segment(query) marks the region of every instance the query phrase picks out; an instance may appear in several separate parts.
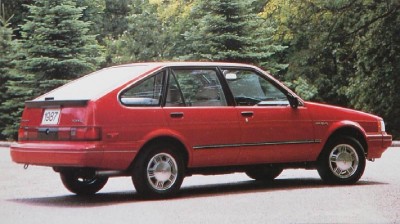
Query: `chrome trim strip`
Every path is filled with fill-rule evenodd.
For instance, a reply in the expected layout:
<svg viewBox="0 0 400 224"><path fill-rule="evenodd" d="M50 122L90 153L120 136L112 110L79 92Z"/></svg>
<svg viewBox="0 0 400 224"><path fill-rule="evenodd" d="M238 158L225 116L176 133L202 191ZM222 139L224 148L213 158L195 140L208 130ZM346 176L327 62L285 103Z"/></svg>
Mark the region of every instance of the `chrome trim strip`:
<svg viewBox="0 0 400 224"><path fill-rule="evenodd" d="M249 146L260 146L275 145L279 145L298 144L317 144L322 142L322 140L320 139L316 139L312 140L308 140L290 141L268 142L252 143L232 144L213 145L195 146L192 148L197 150L202 149L207 149L226 148L240 147Z"/></svg>
<svg viewBox="0 0 400 224"><path fill-rule="evenodd" d="M223 148L227 148L240 147L243 145L241 144L225 144L223 145L214 145L198 146L194 146L193 149L208 149Z"/></svg>

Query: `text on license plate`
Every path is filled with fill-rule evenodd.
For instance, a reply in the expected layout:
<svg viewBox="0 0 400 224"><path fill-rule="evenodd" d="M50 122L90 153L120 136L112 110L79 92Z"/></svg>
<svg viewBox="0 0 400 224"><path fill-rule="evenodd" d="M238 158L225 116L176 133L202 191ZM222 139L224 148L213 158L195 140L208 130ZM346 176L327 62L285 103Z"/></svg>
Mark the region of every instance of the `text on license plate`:
<svg viewBox="0 0 400 224"><path fill-rule="evenodd" d="M58 124L60 117L60 113L61 113L60 109L46 109L44 112L41 125L42 124L46 124L45 125L51 124L53 125Z"/></svg>

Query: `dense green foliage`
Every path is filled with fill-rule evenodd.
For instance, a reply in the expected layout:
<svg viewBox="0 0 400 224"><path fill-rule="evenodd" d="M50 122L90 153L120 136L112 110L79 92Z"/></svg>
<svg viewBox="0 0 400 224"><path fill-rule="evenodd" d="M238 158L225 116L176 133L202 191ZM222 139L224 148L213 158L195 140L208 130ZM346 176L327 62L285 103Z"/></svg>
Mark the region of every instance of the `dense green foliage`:
<svg viewBox="0 0 400 224"><path fill-rule="evenodd" d="M0 61L0 93L1 91L0 100L1 103L5 102L8 98L7 89L6 85L10 79L10 73L12 72L14 65L12 56L15 55L15 48L16 42L12 40L12 30L10 26L9 22L12 17L6 17L3 12L3 8L0 4L0 56L1 54ZM9 115L9 108L5 107L2 103L0 106L0 130L6 129L9 123L8 121ZM0 138L3 138L7 135L0 134Z"/></svg>
<svg viewBox="0 0 400 224"><path fill-rule="evenodd" d="M399 83L400 31L400 2L395 0L359 0L323 1L271 0L263 12L263 16L279 24L275 38L289 47L285 59L290 65L285 75L285 79L290 81L292 87L298 92L314 93L309 95L310 99L351 107L383 116L387 124L388 130L398 136L400 129ZM317 91L307 91L312 89Z"/></svg>
<svg viewBox="0 0 400 224"><path fill-rule="evenodd" d="M129 16L125 17L126 28L124 32L119 36L118 40L116 40L111 44L115 47L109 50L113 50L111 58L112 63L120 63L150 61L155 61L168 58L164 55L167 54L166 49L170 44L167 39L173 33L167 32L168 27L157 14L157 10L158 6L149 4L146 0L131 1L132 3ZM146 4L141 3L146 1Z"/></svg>
<svg viewBox="0 0 400 224"><path fill-rule="evenodd" d="M285 65L277 64L273 57L276 52L282 51L285 47L272 43L273 28L269 26L265 26L266 22L254 12L254 8L251 6L252 1L234 0L208 0L206 1L200 1L193 9L189 18L193 21L191 28L184 33L187 51L183 58L191 60L199 60L224 61L253 63L267 68L275 72L285 68Z"/></svg>
<svg viewBox="0 0 400 224"><path fill-rule="evenodd" d="M14 56L15 69L7 74L7 80L5 93L7 97L2 103L2 107L12 109L11 113L7 115L11 119L3 119L7 126L1 133L11 138L15 138L16 133L24 102L32 97L40 95L84 74L95 70L102 61L102 48L98 45L94 35L89 34L90 23L86 21L81 20L84 8L77 6L75 1L71 0L38 0L33 4L28 6L29 10L25 23L21 26L20 32L22 39L18 57Z"/></svg>
<svg viewBox="0 0 400 224"><path fill-rule="evenodd" d="M75 1L71 0L37 0L34 5L29 6L30 13L25 23L21 28L24 41L21 48L25 52L24 59L20 61L19 66L24 72L34 74L37 82L38 94L49 91L71 79L76 78L85 73L95 70L101 61L101 48L97 43L94 35L88 35L90 23L80 20L84 8L77 7Z"/></svg>
<svg viewBox="0 0 400 224"><path fill-rule="evenodd" d="M360 15L362 21L353 32L357 36L354 48L357 53L357 58L355 62L356 71L349 81L349 87L346 91L346 95L350 98L350 104L357 108L377 114L384 117L388 122L387 128L397 136L400 136L400 96L399 98L400 90L400 3L392 1L391 4L383 4L373 3L366 8L367 15ZM371 10L375 11L380 13L373 13Z"/></svg>
<svg viewBox="0 0 400 224"><path fill-rule="evenodd" d="M344 0L330 1L308 0L102 0L3 0L5 10L1 12L0 37L0 104L0 138L15 138L21 112L25 100L31 99L69 80L76 78L101 67L117 64L141 61L182 60L230 61L252 63L271 71L304 98L359 109L377 114L385 119L388 131L400 137L400 73L400 2L396 0Z"/></svg>

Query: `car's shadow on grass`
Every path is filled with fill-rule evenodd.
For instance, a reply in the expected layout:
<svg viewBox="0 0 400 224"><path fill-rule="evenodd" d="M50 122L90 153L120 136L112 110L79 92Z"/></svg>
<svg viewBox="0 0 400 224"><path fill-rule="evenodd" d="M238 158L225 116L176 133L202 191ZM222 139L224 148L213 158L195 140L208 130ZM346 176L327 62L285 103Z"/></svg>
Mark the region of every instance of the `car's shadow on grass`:
<svg viewBox="0 0 400 224"><path fill-rule="evenodd" d="M271 182L245 181L194 186L190 186L182 187L178 195L172 198L164 199L147 199L143 198L134 191L115 192L99 193L95 195L86 197L71 195L53 197L35 198L22 198L10 199L11 202L41 206L62 207L91 207L106 206L127 203L134 203L154 201L165 200L169 200L173 201L177 200L198 198L203 197L210 197L245 194L258 193L272 193L280 191L290 191L321 188L349 188L376 185L383 185L387 183L368 181L360 181L356 184L352 185L327 185L317 178L307 178L305 179L278 179Z"/></svg>

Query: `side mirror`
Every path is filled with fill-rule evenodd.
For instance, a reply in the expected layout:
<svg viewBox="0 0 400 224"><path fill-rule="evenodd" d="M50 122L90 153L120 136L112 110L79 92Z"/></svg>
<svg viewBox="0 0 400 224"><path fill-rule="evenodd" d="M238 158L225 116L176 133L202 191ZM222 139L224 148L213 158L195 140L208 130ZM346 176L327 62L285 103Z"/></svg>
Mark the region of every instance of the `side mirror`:
<svg viewBox="0 0 400 224"><path fill-rule="evenodd" d="M288 94L287 96L290 106L295 109L298 108L299 104L300 104L299 99L291 94Z"/></svg>

